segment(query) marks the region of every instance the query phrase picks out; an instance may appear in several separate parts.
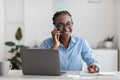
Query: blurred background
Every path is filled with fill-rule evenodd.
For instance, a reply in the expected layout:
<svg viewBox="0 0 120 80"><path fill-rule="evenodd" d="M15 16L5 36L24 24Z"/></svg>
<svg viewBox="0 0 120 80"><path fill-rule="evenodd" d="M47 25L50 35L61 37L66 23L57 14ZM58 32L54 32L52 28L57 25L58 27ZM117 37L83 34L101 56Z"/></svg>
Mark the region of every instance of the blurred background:
<svg viewBox="0 0 120 80"><path fill-rule="evenodd" d="M51 37L51 31L52 31L54 27L52 23L52 19L53 15L56 11L66 10L70 12L72 15L74 25L73 26L73 34L77 36L81 36L85 38L93 49L107 49L112 50L110 49L115 49L117 53L116 58L117 56L117 63L119 62L119 60L118 55L119 57L118 51L120 48L120 0L0 0L0 50L0 60L6 60L11 55L8 55L8 49L5 45L6 40L7 41L13 41L17 43L17 41L15 38L15 34L19 26L21 28L23 37L20 43L25 45L31 47L39 46L41 42L45 39L49 37ZM106 43L105 42L108 41L112 41L112 44ZM117 69L119 66L119 64L117 64L116 63Z"/></svg>

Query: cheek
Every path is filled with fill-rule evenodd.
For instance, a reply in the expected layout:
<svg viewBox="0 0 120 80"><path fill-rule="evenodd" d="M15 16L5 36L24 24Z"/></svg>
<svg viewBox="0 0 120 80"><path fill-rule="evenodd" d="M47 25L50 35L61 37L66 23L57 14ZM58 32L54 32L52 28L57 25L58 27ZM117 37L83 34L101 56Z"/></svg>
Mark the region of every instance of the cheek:
<svg viewBox="0 0 120 80"><path fill-rule="evenodd" d="M71 28L69 29L72 34L73 29Z"/></svg>
<svg viewBox="0 0 120 80"><path fill-rule="evenodd" d="M64 30L58 29L57 30L61 32Z"/></svg>

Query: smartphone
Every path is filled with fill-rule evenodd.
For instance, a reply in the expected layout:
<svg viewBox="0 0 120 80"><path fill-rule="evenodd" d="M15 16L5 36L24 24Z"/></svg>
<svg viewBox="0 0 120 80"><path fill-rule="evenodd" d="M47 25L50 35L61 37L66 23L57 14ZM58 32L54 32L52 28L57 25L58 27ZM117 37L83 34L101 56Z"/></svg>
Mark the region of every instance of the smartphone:
<svg viewBox="0 0 120 80"><path fill-rule="evenodd" d="M60 34L57 34L57 38L59 41L60 37Z"/></svg>
<svg viewBox="0 0 120 80"><path fill-rule="evenodd" d="M58 41L60 38L60 34L62 33L58 33L57 36ZM53 29L57 29L57 31L59 31L56 27Z"/></svg>

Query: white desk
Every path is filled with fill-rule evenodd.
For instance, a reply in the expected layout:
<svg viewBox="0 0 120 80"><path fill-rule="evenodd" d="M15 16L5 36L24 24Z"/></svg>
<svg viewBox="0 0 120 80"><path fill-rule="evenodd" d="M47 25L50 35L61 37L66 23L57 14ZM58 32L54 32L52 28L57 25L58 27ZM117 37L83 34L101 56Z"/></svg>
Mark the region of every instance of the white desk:
<svg viewBox="0 0 120 80"><path fill-rule="evenodd" d="M0 80L120 80L120 72L116 72L116 75L115 76L111 75L113 76L108 75L110 76L106 76L104 75L105 76L96 75L92 74L94 75L86 73L81 73L77 71L69 71L66 73L60 76L50 76L36 75L23 75L21 70L13 70L11 71L10 71L8 76L0 76Z"/></svg>

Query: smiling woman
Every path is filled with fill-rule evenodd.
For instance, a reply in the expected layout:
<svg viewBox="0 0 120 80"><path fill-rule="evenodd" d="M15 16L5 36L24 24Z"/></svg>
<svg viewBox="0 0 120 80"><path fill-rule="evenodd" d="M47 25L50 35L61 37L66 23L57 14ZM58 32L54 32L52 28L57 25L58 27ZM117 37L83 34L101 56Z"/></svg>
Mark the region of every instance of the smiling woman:
<svg viewBox="0 0 120 80"><path fill-rule="evenodd" d="M61 70L70 70L74 71L75 70L82 71L83 67L82 68L83 63L82 65L82 58L85 61L88 66L88 71L91 73L99 72L101 69L101 68L98 62L95 60L93 51L92 50L89 45L85 39L79 36L80 37L78 37L74 35L72 35L72 30L73 30L72 26L73 26L72 23L72 15L67 11L59 11L55 13L53 17L53 23L55 27L51 32L52 37L48 38L45 40L43 42L40 46L40 48L45 49L50 49L52 50L57 49L59 51L60 59ZM61 25L61 26L59 25L59 27L54 24L62 24ZM59 39L57 38L58 34L60 35ZM68 23L71 24L71 25L68 25ZM93 63L95 62L96 64Z"/></svg>
<svg viewBox="0 0 120 80"><path fill-rule="evenodd" d="M80 35L85 37L90 44L90 45L92 48L96 48L97 47L99 42L105 38L107 34L108 35L115 34L115 30L113 28L115 23L113 22L115 21L114 14L115 16L114 9L114 5L113 0L107 1L109 0L102 0L102 4L94 4L88 3L88 0L48 0L24 0L24 16L25 32L25 39L24 37L25 44L29 45L33 45L34 44L36 40L42 41L49 36L52 36L47 32L50 32L53 27L52 22L52 17L54 12L61 10L66 10L72 13L73 19L74 20L73 23L74 23L73 28L74 26L73 34L77 35L78 36ZM28 35L33 35L35 36L30 36Z"/></svg>
<svg viewBox="0 0 120 80"><path fill-rule="evenodd" d="M118 41L115 46L117 47L118 43L120 48L120 37L119 33L120 31L120 0L99 0L102 2L99 4L90 3L87 1L99 1L97 0L0 0L0 50L0 60L4 60L5 59L5 55L7 52L7 50L4 51L4 42L10 40L15 41L14 37L13 37L18 26L22 26L23 31L23 35L24 35L22 43L32 46L34 45L36 41L42 41L46 38L50 36L51 36L49 32L54 28L54 24L53 26L52 21L53 12L55 11L64 10L62 9L69 11L71 14L72 12L72 17L74 21L73 30L73 34L74 34L78 36L80 35L86 38L92 48L96 48L96 47L100 41L103 41L106 36L110 35L114 35L116 36L115 41ZM62 29L69 25L69 22L64 22L66 23L62 23ZM55 26L61 26L61 24L57 25Z"/></svg>

